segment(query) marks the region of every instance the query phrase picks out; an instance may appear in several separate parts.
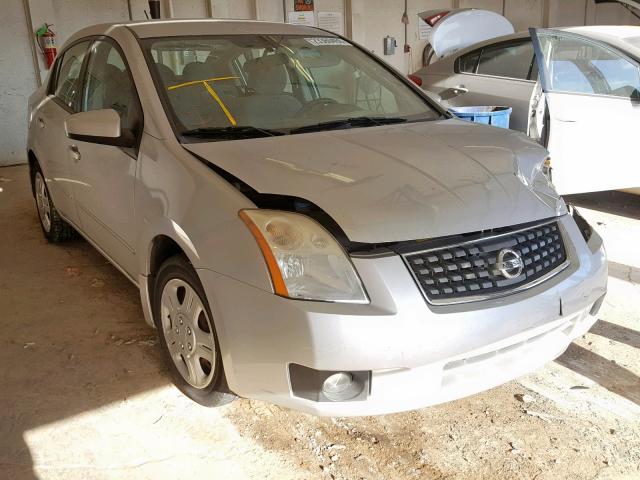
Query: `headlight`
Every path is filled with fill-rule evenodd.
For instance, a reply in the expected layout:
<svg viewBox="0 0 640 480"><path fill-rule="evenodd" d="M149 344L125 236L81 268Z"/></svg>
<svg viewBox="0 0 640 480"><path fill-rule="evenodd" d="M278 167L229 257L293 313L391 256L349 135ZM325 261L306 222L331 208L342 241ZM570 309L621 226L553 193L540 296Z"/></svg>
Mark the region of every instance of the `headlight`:
<svg viewBox="0 0 640 480"><path fill-rule="evenodd" d="M585 219L580 215L578 211L573 205L569 205L569 212L573 218L577 225L584 239L588 243L590 239L593 234L593 229Z"/></svg>
<svg viewBox="0 0 640 480"><path fill-rule="evenodd" d="M261 249L270 273L275 293L281 296L297 299L353 303L369 303L361 281L347 255L330 233L314 220L304 215L282 211L257 209L240 211L239 216L246 223Z"/></svg>

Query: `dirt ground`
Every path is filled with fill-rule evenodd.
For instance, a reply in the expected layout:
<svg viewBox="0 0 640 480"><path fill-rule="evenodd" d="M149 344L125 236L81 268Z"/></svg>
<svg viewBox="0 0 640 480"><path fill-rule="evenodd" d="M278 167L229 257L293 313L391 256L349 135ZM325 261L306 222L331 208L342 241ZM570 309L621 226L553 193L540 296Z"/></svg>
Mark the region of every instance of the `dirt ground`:
<svg viewBox="0 0 640 480"><path fill-rule="evenodd" d="M604 237L610 260L609 293L593 331L574 343L562 357L534 373L487 392L450 403L403 414L357 418L317 418L244 398L219 409L206 409L187 400L168 382L154 331L144 324L136 289L85 242L78 239L62 245L48 245L42 237L28 184L26 167L0 167L0 479L191 479L196 478L219 479L504 479L640 479L640 197L610 192L571 198Z"/></svg>

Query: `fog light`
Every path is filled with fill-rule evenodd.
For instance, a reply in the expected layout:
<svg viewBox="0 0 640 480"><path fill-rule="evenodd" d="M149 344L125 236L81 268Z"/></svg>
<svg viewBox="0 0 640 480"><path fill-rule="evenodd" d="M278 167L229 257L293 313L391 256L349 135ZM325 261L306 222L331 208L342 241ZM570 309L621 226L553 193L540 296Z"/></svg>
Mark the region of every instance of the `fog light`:
<svg viewBox="0 0 640 480"><path fill-rule="evenodd" d="M293 363L289 366L289 378L292 394L296 397L302 398L316 402L344 402L363 401L367 399L370 389L371 371L338 371L318 370Z"/></svg>
<svg viewBox="0 0 640 480"><path fill-rule="evenodd" d="M362 388L357 382L355 382L352 374L347 372L340 372L331 375L324 380L322 387L322 392L329 400L336 401L344 401L355 397L361 392Z"/></svg>

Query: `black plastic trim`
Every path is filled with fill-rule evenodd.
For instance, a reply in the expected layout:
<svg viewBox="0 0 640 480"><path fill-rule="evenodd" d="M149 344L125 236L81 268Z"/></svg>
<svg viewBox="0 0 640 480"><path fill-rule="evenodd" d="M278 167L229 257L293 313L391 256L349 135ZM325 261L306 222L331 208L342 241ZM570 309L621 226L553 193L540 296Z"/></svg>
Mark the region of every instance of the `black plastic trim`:
<svg viewBox="0 0 640 480"><path fill-rule="evenodd" d="M136 148L138 142L133 133L129 130L123 128L122 133L119 137L105 137L99 136L81 135L69 133L67 135L69 139L90 143L121 147L122 148Z"/></svg>
<svg viewBox="0 0 640 480"><path fill-rule="evenodd" d="M318 370L294 363L290 363L288 368L289 372L289 378L291 391L294 396L317 402L345 402L362 401L366 400L370 392L371 378L371 371L330 371ZM350 393L352 398L347 397L343 400L334 400L326 397L322 390L324 381L330 376L334 374L343 372L351 374L354 381L353 389Z"/></svg>

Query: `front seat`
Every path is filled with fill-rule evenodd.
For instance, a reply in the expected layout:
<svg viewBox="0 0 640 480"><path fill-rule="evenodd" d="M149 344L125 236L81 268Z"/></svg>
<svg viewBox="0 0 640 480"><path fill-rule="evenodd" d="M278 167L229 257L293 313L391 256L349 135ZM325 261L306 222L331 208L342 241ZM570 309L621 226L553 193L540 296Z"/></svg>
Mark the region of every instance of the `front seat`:
<svg viewBox="0 0 640 480"><path fill-rule="evenodd" d="M176 76L172 69L166 65L160 63L156 63L156 67L159 75L161 79L164 83L166 87L173 86L176 82Z"/></svg>
<svg viewBox="0 0 640 480"><path fill-rule="evenodd" d="M85 108L88 110L93 110L103 108L110 108L115 110L121 117L121 124L123 129L134 129L138 118L137 112L135 108L136 104L132 85L127 73L110 64L105 64L101 78L93 77L90 83L91 92L87 97Z"/></svg>
<svg viewBox="0 0 640 480"><path fill-rule="evenodd" d="M170 99L176 113L184 125L188 128L194 128L212 126L228 126L232 123L202 83L197 84L184 86L170 91ZM182 73L181 84L221 77L215 70L215 65L211 62L192 62L185 66ZM237 116L237 92L233 80L209 81L209 86L213 89L233 117Z"/></svg>
<svg viewBox="0 0 640 480"><path fill-rule="evenodd" d="M272 126L281 120L293 117L300 109L302 105L293 95L285 91L289 78L286 66L290 59L283 53L268 55L247 61L244 66L250 94L244 98L244 105L243 112L247 124L266 127Z"/></svg>

